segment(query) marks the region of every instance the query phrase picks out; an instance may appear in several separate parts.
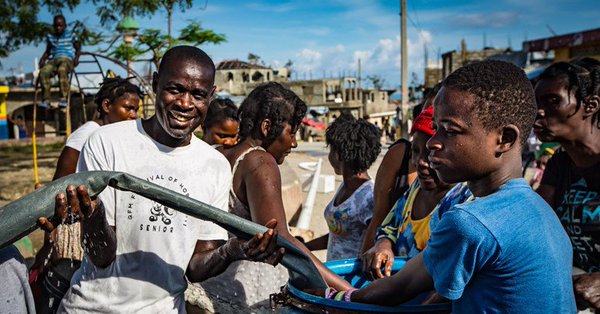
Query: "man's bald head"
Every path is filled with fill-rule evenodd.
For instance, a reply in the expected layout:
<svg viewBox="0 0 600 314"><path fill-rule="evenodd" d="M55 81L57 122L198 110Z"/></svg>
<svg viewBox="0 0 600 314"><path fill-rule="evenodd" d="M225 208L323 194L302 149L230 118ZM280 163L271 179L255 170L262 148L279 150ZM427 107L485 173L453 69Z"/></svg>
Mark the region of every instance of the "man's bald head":
<svg viewBox="0 0 600 314"><path fill-rule="evenodd" d="M177 46L168 50L164 55L161 60L158 71L159 75L166 70L170 70L178 67L175 65L182 65L182 63L193 63L200 66L205 69L210 70L214 77L215 67L213 60L202 50L192 46Z"/></svg>

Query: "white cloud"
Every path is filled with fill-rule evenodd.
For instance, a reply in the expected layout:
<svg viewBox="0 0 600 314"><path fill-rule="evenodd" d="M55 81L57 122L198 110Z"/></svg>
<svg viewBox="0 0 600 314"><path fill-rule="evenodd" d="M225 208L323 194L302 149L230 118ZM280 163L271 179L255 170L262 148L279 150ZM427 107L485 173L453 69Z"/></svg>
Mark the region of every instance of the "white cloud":
<svg viewBox="0 0 600 314"><path fill-rule="evenodd" d="M294 63L294 67L296 71L301 72L306 72L313 71L317 69L321 68L321 64L322 54L318 51L306 48L296 54L296 58Z"/></svg>
<svg viewBox="0 0 600 314"><path fill-rule="evenodd" d="M293 68L301 78L307 73L312 73L313 77L320 77L323 72L337 74L341 71L353 76L358 69L358 60L360 59L362 64L363 78L369 75L379 75L386 79L389 88L398 87L400 74L400 40L398 36L394 38L383 38L374 43L371 48L348 51L346 47L340 44L331 47L319 48L304 48L295 55ZM423 31L420 36L408 39L408 61L409 73L415 72L420 79L423 75L422 70L424 66L424 45L432 43L432 34L428 31Z"/></svg>

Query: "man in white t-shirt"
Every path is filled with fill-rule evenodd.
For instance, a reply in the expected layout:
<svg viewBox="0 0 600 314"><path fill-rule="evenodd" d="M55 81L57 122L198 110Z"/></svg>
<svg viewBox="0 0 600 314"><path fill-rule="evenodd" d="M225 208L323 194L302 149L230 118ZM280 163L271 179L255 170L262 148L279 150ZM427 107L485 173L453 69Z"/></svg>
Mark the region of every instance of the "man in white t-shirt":
<svg viewBox="0 0 600 314"><path fill-rule="evenodd" d="M73 277L70 289L64 297L59 312L154 313L185 312L183 293L187 286L185 276L191 281L200 281L219 274L234 260L249 259L278 263L284 251L276 249L273 229L248 241L233 238L227 241L227 232L213 223L193 218L135 194L108 188L100 194L98 203L91 201L85 188L69 186L66 195L57 194L56 217L70 209L81 218L83 245L86 252L80 269ZM163 57L158 71L153 78L153 88L156 93L156 115L147 120L125 121L106 126L93 133L84 146L79 160L78 171L99 170L123 171L227 211L231 173L229 163L221 154L191 134L204 120L214 89L214 63L201 49L188 46L179 46L169 50ZM54 227L47 219L42 218L41 222L47 230ZM272 220L266 227L275 227Z"/></svg>

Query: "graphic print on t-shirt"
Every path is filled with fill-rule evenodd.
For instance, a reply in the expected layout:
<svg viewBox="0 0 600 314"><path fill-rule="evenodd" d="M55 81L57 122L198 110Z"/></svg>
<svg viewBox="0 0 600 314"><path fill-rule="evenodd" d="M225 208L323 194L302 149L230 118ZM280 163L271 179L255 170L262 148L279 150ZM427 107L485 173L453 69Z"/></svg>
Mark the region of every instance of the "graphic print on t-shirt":
<svg viewBox="0 0 600 314"><path fill-rule="evenodd" d="M589 272L596 272L600 271L600 233L600 197L598 192L590 190L585 179L581 179L570 185L563 195L562 200L556 211L571 240L574 252L573 257L574 265Z"/></svg>
<svg viewBox="0 0 600 314"><path fill-rule="evenodd" d="M127 208L127 220L134 220L136 214L144 216L136 218L135 221L140 222L139 231L167 233L173 233L177 227L182 227L187 227L188 223L188 216L180 213L173 209L152 200L147 199L129 192L129 200ZM161 174L155 174L146 178L147 181L159 185L177 192L189 197L188 187L176 177L171 175ZM180 214L184 220L176 219ZM140 199L145 200L137 204ZM180 225L178 226L176 221L180 221Z"/></svg>

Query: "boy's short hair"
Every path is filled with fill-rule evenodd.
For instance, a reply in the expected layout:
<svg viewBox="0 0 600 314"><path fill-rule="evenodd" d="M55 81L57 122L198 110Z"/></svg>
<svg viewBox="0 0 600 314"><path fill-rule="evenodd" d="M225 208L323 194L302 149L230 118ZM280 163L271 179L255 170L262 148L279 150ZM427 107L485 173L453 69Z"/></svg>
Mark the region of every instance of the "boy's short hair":
<svg viewBox="0 0 600 314"><path fill-rule="evenodd" d="M473 106L476 117L480 119L485 129L490 130L497 129L509 124L515 124L520 131L521 147L524 147L534 121L537 111L533 87L523 70L510 63L499 61L486 60L486 61L475 62L460 68L448 76L443 82L443 88L469 92L476 97Z"/></svg>

